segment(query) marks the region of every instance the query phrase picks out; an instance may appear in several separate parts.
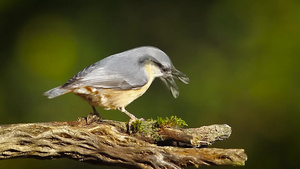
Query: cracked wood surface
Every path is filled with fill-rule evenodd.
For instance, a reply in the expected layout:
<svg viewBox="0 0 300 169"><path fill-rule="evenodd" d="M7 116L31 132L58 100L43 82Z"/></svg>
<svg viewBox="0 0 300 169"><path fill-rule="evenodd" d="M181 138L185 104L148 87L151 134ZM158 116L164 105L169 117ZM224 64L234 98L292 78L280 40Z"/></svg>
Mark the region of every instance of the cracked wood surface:
<svg viewBox="0 0 300 169"><path fill-rule="evenodd" d="M139 132L128 134L125 122L121 122L106 120L100 120L93 116L85 118L80 118L76 121L66 122L31 123L23 124L0 125L0 159L21 158L35 158L44 159L67 158L102 165L110 165L121 166L129 168L183 168L189 165L199 166L208 165L219 165L244 166L247 157L243 149L233 149L205 148L216 141L220 141L228 138L231 133L231 128L227 125L213 125L196 128L182 129L165 127L151 131ZM145 122L145 127L151 125L153 121L149 123Z"/></svg>

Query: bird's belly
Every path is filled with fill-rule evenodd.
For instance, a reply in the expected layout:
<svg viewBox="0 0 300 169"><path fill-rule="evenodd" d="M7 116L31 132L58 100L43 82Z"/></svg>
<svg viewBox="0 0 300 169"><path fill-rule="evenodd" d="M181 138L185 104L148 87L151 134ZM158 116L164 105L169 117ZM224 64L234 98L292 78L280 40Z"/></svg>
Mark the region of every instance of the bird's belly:
<svg viewBox="0 0 300 169"><path fill-rule="evenodd" d="M89 104L93 106L97 106L101 107L105 109L115 109L123 107L125 108L126 106L145 93L149 87L152 81L149 81L146 85L138 89L123 90L111 89L99 89L91 87L86 87L78 88L74 90L73 91L74 94L78 95L89 102Z"/></svg>

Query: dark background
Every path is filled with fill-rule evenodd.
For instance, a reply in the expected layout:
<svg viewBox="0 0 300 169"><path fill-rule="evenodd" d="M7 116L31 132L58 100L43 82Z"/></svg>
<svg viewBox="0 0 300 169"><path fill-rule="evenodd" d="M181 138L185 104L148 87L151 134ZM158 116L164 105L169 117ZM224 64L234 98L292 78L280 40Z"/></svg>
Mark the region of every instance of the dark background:
<svg viewBox="0 0 300 169"><path fill-rule="evenodd" d="M300 1L285 0L252 0L232 0L222 1L210 0L188 1L121 1L31 0L0 0L0 7L0 124L58 121L70 121L85 116L92 111L89 105L76 96L69 94L50 100L42 95L45 91L62 84L85 67L107 56L140 46L149 45L158 47L168 54L177 68L189 76L190 85L178 84L181 92L179 98L174 99L160 80L155 80L147 93L126 108L138 117L152 118L176 115L186 120L190 127L222 123L230 125L234 131L228 140L214 144L213 147L232 148L244 148L249 158L244 168L299 168L300 116L300 78L299 63L300 47ZM0 168L16 169L21 168L42 169L63 168L67 169L92 168L101 168L97 166L66 159L54 160L15 159L0 161ZM99 108L102 116L108 119L127 121L129 117L118 111L105 111Z"/></svg>

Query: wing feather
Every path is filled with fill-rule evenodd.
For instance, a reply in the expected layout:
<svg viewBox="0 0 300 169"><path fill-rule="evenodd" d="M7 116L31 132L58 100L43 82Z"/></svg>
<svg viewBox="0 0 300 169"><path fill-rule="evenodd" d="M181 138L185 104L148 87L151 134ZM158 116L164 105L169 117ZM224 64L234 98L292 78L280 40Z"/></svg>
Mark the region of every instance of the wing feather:
<svg viewBox="0 0 300 169"><path fill-rule="evenodd" d="M140 88L148 82L148 77L141 63L140 62L140 58L132 56L130 57L123 57L129 55L134 55L135 53L127 51L129 52L124 52L116 55L112 55L99 61L84 69L73 77L67 83L62 86L64 88L77 88L83 86L90 86L98 88L107 88L124 89Z"/></svg>

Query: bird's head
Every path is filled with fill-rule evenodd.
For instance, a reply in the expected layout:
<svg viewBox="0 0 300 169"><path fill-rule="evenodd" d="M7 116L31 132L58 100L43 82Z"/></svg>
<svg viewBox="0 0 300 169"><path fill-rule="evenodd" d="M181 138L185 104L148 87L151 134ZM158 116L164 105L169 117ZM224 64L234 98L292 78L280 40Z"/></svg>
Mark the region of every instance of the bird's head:
<svg viewBox="0 0 300 169"><path fill-rule="evenodd" d="M187 84L189 83L189 79L186 75L175 68L172 63L168 55L159 49L154 47L145 47L147 51L145 56L147 57L147 60L151 61L158 69L159 71L155 73L156 77L158 77L164 82L171 92L175 99L179 96L179 90L174 78L179 80L184 83Z"/></svg>

